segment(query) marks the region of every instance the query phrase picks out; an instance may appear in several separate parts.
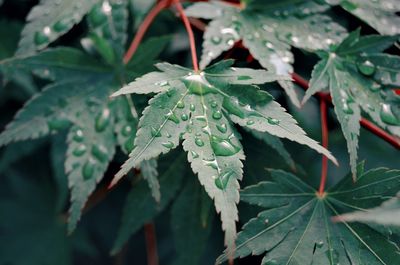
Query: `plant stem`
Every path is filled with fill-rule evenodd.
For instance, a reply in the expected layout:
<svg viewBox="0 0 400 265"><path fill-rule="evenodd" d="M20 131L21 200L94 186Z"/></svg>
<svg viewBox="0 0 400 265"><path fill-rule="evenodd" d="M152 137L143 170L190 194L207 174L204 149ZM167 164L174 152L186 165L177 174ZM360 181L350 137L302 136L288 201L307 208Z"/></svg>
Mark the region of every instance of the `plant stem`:
<svg viewBox="0 0 400 265"><path fill-rule="evenodd" d="M324 100L320 100L320 113L321 117L322 137L322 146L327 149L328 149L328 138L329 130L328 132L327 113L327 105L325 101ZM323 196L327 177L328 167L328 159L327 157L323 155L322 157L321 176L320 184L319 188L319 192L318 192L320 196Z"/></svg>
<svg viewBox="0 0 400 265"><path fill-rule="evenodd" d="M162 0L157 3L150 11L143 21L138 30L129 48L124 56L123 61L126 65L129 62L136 51L144 36L149 27L152 23L155 18L162 10L170 5L171 0Z"/></svg>
<svg viewBox="0 0 400 265"><path fill-rule="evenodd" d="M157 252L157 248L156 235L155 226L153 222L144 225L146 243L147 259L147 264L150 265L158 265L159 261Z"/></svg>
<svg viewBox="0 0 400 265"><path fill-rule="evenodd" d="M193 67L196 73L197 72L199 71L198 62L197 56L196 49L195 41L193 31L190 22L188 18L184 12L183 8L179 0L174 0L174 2L179 13L183 22L189 37L190 46L192 58L193 66Z"/></svg>
<svg viewBox="0 0 400 265"><path fill-rule="evenodd" d="M394 147L398 149L400 149L400 139L397 137L391 135L371 122L364 118L361 118L360 123L362 126L377 136L381 138L390 144ZM309 82L294 72L292 75L293 80L299 85L306 90L309 86ZM318 98L328 103L331 103L331 97L326 94L322 93L317 93Z"/></svg>

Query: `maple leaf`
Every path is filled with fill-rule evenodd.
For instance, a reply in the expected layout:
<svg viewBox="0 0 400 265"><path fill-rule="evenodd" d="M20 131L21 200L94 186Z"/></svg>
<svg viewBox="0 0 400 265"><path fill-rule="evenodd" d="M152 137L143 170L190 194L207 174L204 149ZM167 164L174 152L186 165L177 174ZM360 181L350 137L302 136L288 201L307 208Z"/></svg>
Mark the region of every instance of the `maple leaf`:
<svg viewBox="0 0 400 265"><path fill-rule="evenodd" d="M310 1L304 1L300 3L291 1L285 1L278 3L260 3L256 1L251 1L243 9L219 2L197 3L186 9L186 15L212 20L207 27L204 34L203 51L200 65L203 69L214 59L220 56L222 52L231 49L237 41L242 40L242 44L249 49L250 54L265 68L278 74L285 74L292 73L294 57L290 50L291 46L310 51L326 49L332 44L340 41L345 36L346 30L332 21L330 17L321 13L327 10L330 6ZM279 82L295 105L299 106L300 104L294 89L294 84L286 80L280 80Z"/></svg>
<svg viewBox="0 0 400 265"><path fill-rule="evenodd" d="M359 122L362 110L371 117L377 124L395 135L400 136L399 96L391 91L392 87L400 85L400 57L382 53L382 51L391 46L398 37L372 35L361 37L359 29L350 34L341 44L327 52L319 52L321 59L314 67L309 87L302 101L303 105L315 92L324 91L327 87L331 94L336 114L342 128L349 152L351 169L355 178L356 172L358 139L360 128Z"/></svg>
<svg viewBox="0 0 400 265"><path fill-rule="evenodd" d="M400 11L400 7L397 0L374 1L354 0L339 1L337 0L327 0L328 3L335 5L339 5L347 11L364 21L376 30L381 34L386 35L393 35L400 34L400 29L398 26L400 22L400 17L395 13Z"/></svg>
<svg viewBox="0 0 400 265"><path fill-rule="evenodd" d="M332 223L331 218L339 214L357 209L361 210L371 206L378 205L388 197L393 196L400 189L400 171L377 168L361 174L356 183L352 181L351 174L342 179L338 184L321 195L313 188L292 174L277 170L271 170L272 181L264 181L252 186L246 187L241 193L241 199L248 203L267 208L246 224L238 235L235 252L235 257L242 257L252 254L266 253L261 264L332 264L388 264L400 264L399 248L377 229L366 225L343 223ZM224 254L216 260L220 263L226 259L228 255Z"/></svg>
<svg viewBox="0 0 400 265"><path fill-rule="evenodd" d="M273 99L271 95L254 85L277 80L284 80L288 78L265 71L231 67L234 60L226 60L213 65L198 74L190 69L166 63L155 64L160 72L151 72L137 79L112 95L115 96L134 93L138 94L159 93L149 101L149 106L145 109L140 119L133 150L130 154L130 158L123 164L121 169L116 175L111 184L115 185L130 169L139 165L144 161L168 152L179 145L180 140L183 140L183 149L188 152L188 158L194 172L198 174L199 180L209 195L215 202L215 207L221 215L223 229L226 233L226 244L231 246L236 234L235 222L238 219L236 205L239 199L239 181L242 177L242 162L244 155L239 139L239 135L231 123L233 122L245 127L262 132L267 132L276 136L289 139L308 146L336 161L329 152L320 146L313 140L308 138L292 117L277 103Z"/></svg>
<svg viewBox="0 0 400 265"><path fill-rule="evenodd" d="M57 48L47 50L34 56L20 57L2 61L0 65L0 69L5 76L12 77L17 73L16 69L21 72L33 73L52 82L25 104L24 108L18 112L15 118L0 135L0 146L13 142L41 137L68 129L68 149L66 155L65 166L71 191L71 204L69 222L69 231L74 229L87 199L103 176L114 154L115 149L118 144L127 154L133 147L134 134L131 133L136 131L137 119L136 111L127 97L109 101L109 95L122 85L119 81L122 73L118 71L106 60L100 61L76 49L70 48ZM150 55L146 57L152 62L166 44L170 38L157 38L159 48L150 53L143 46L139 49ZM147 174L155 198L160 199L159 187L154 174ZM124 19L120 14L121 10L120 4L110 6L115 12L114 16ZM105 41L110 41L112 36L105 36ZM130 66L127 73L134 75L130 69L135 68ZM95 32L101 37L101 32L102 28ZM152 69L145 66L140 71Z"/></svg>

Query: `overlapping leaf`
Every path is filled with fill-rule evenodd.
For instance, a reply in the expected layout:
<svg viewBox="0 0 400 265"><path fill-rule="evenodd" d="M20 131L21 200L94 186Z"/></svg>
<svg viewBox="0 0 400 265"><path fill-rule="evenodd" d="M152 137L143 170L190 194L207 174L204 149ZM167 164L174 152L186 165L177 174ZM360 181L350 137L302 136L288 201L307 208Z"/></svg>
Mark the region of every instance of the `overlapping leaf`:
<svg viewBox="0 0 400 265"><path fill-rule="evenodd" d="M277 170L272 170L272 181L262 182L256 185L248 187L241 193L242 200L248 203L267 208L256 217L250 220L239 234L236 242L235 257L243 257L251 254L255 255L266 253L261 264L285 264L289 265L300 264L341 264L345 265L360 264L400 264L399 248L383 234L367 225L343 223L333 223L331 217L342 213L373 206L378 205L388 197L394 196L400 187L400 171L377 168L362 174L354 184L350 174L337 185L322 195L318 195L317 191L292 174ZM225 261L227 257L224 253L217 262Z"/></svg>
<svg viewBox="0 0 400 265"><path fill-rule="evenodd" d="M344 1L332 0L327 0L325 1L335 5L340 4L344 9L363 20L380 33L386 35L391 35L400 34L400 29L398 26L400 22L400 17L395 13L400 11L400 6L397 0L372 1L358 0L348 0Z"/></svg>
<svg viewBox="0 0 400 265"><path fill-rule="evenodd" d="M390 89L400 84L400 57L381 53L396 40L397 36L389 37L374 35L360 37L358 29L350 35L339 45L328 52L320 52L321 60L314 68L310 85L303 100L303 103L316 92L324 90L328 88L331 94L336 114L341 125L343 133L346 139L350 157L351 169L355 177L356 171L358 139L360 127L361 111L365 112L378 125L395 135L400 136L400 98Z"/></svg>
<svg viewBox="0 0 400 265"><path fill-rule="evenodd" d="M239 181L242 177L242 161L244 157L238 134L232 124L233 122L257 131L264 132L304 144L324 154L334 161L333 157L313 140L308 138L292 117L266 92L253 85L278 80L282 80L286 78L266 71L231 67L234 62L230 60L220 62L199 73L183 67L166 63L162 63L155 65L161 72L151 72L137 79L113 95L115 96L133 93L141 94L154 92L158 94L149 101L149 105L144 111L139 123L139 127L135 140L135 146L128 159L117 174L113 181L113 185L132 168L137 166L144 161L158 156L178 146L182 138L184 150L188 152L188 158L194 172L198 174L200 182L205 188L210 197L214 199L216 209L221 215L223 229L226 233L226 243L231 246L235 238L236 232L235 223L238 219L236 205L239 199Z"/></svg>
<svg viewBox="0 0 400 265"><path fill-rule="evenodd" d="M94 59L81 51L70 48L58 48L45 51L35 56L26 57L3 61L0 67L1 71L7 76L13 76L17 69L28 73L32 72L41 77L54 81L27 103L25 107L16 115L15 119L0 136L0 146L15 141L31 139L69 129L67 158L65 164L65 169L68 174L72 202L70 210L70 219L69 228L71 232L80 218L80 213L88 197L95 188L97 182L101 180L114 154L115 146L119 145L127 152L131 151L133 144L133 137L132 132L136 131L137 117L132 114L136 112L129 103L126 97L109 102L109 95L122 85L120 83L121 73L109 65ZM158 190L158 183L153 181L154 194L157 198ZM159 46L165 46L167 39L160 39ZM152 60L158 54L153 54L148 59Z"/></svg>
<svg viewBox="0 0 400 265"><path fill-rule="evenodd" d="M252 1L242 10L234 6L216 2L194 4L185 11L190 16L213 20L208 25L204 34L203 51L201 62L203 68L223 52L232 48L237 41L242 40L243 45L248 48L253 57L259 61L262 66L278 74L287 74L293 72L292 64L294 59L290 50L291 46L307 50L327 49L332 44L341 40L345 34L345 29L334 22L327 16L320 13L326 10L329 6L312 1L285 1L278 3L269 3ZM300 105L294 90L294 85L288 81L281 80L279 82L295 104Z"/></svg>

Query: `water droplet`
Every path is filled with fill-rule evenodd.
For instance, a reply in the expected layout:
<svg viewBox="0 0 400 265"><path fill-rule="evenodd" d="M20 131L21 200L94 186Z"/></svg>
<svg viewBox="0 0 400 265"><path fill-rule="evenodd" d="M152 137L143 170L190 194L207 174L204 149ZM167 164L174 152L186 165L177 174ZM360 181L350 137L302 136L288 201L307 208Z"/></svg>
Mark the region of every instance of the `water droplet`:
<svg viewBox="0 0 400 265"><path fill-rule="evenodd" d="M126 137L130 136L132 132L132 127L129 125L125 125L122 129L122 135Z"/></svg>
<svg viewBox="0 0 400 265"><path fill-rule="evenodd" d="M212 117L217 120L221 119L222 117L222 113L219 111L217 110L213 112Z"/></svg>
<svg viewBox="0 0 400 265"><path fill-rule="evenodd" d="M202 139L201 141L201 139L196 137L195 140L195 144L200 147L204 146L204 143Z"/></svg>
<svg viewBox="0 0 400 265"><path fill-rule="evenodd" d="M219 189L224 190L225 190L227 186L231 176L235 174L234 171L230 170L222 174L217 178L215 180L215 184Z"/></svg>
<svg viewBox="0 0 400 265"><path fill-rule="evenodd" d="M268 117L267 120L269 124L274 125L279 125L280 121L277 119L270 117Z"/></svg>
<svg viewBox="0 0 400 265"><path fill-rule="evenodd" d="M265 41L264 45L269 49L272 50L274 49L274 45L270 42L269 41Z"/></svg>
<svg viewBox="0 0 400 265"><path fill-rule="evenodd" d="M100 144L97 144L93 146L91 152L94 157L98 160L103 163L107 161L108 159L107 153L108 154L106 147Z"/></svg>
<svg viewBox="0 0 400 265"><path fill-rule="evenodd" d="M391 125L400 125L400 118L399 120L392 111L392 109L390 105L388 104L382 104L381 107L380 113L380 117L384 123Z"/></svg>
<svg viewBox="0 0 400 265"><path fill-rule="evenodd" d="M353 109L352 109L346 101L347 100L342 100L342 111L347 114L349 114L349 115L354 113Z"/></svg>
<svg viewBox="0 0 400 265"><path fill-rule="evenodd" d="M89 180L93 176L95 169L96 162L94 160L90 159L84 164L84 165L82 169L82 173L84 180Z"/></svg>
<svg viewBox="0 0 400 265"><path fill-rule="evenodd" d="M195 111L195 105L194 104L190 104L190 111Z"/></svg>
<svg viewBox="0 0 400 265"><path fill-rule="evenodd" d="M66 119L60 118L54 118L49 121L48 122L48 126L51 131L56 130L61 130L66 128L70 126L70 121Z"/></svg>
<svg viewBox="0 0 400 265"><path fill-rule="evenodd" d="M167 142L161 144L163 145L163 146L170 149L174 147L174 143L170 141Z"/></svg>
<svg viewBox="0 0 400 265"><path fill-rule="evenodd" d="M94 8L93 8L88 17L88 18L90 22L94 27L98 27L100 26L107 21L107 16L99 5Z"/></svg>
<svg viewBox="0 0 400 265"><path fill-rule="evenodd" d="M188 89L190 93L198 95L204 95L210 93L217 93L217 91L207 80L204 76L204 74L191 74L193 75L188 75L183 78L182 80Z"/></svg>
<svg viewBox="0 0 400 265"><path fill-rule="evenodd" d="M178 101L177 104L177 108L183 109L185 106L184 102L182 101Z"/></svg>
<svg viewBox="0 0 400 265"><path fill-rule="evenodd" d="M240 147L234 145L230 140L231 139L225 139L218 136L212 135L211 136L210 143L215 155L220 156L230 156L235 154L239 152L241 149Z"/></svg>
<svg viewBox="0 0 400 265"><path fill-rule="evenodd" d="M83 144L78 145L73 151L72 154L75 156L79 157L83 155L86 151L87 149L85 145Z"/></svg>
<svg viewBox="0 0 400 265"><path fill-rule="evenodd" d="M97 117L95 121L95 127L96 131L100 132L104 131L106 127L107 127L110 122L111 114L109 109L107 108L106 108L102 110L102 111Z"/></svg>
<svg viewBox="0 0 400 265"><path fill-rule="evenodd" d="M216 159L206 160L204 159L203 161L204 165L208 166L216 170L220 169L219 168L218 165L218 161L217 163Z"/></svg>
<svg viewBox="0 0 400 265"><path fill-rule="evenodd" d="M231 38L226 40L226 44L229 46L233 46L235 42L235 40Z"/></svg>
<svg viewBox="0 0 400 265"><path fill-rule="evenodd" d="M368 60L365 61L357 63L358 70L363 74L367 76L374 74L375 70L375 65L371 62Z"/></svg>
<svg viewBox="0 0 400 265"><path fill-rule="evenodd" d="M324 246L324 242L322 241L317 242L315 243L317 248L322 248Z"/></svg>
<svg viewBox="0 0 400 265"><path fill-rule="evenodd" d="M188 119L188 115L187 114L183 114L182 113L181 118L183 121L187 121Z"/></svg>
<svg viewBox="0 0 400 265"><path fill-rule="evenodd" d="M174 95L175 91L173 90L168 90L166 93L168 97L172 97Z"/></svg>
<svg viewBox="0 0 400 265"><path fill-rule="evenodd" d="M239 76L238 75L237 80L242 80L240 81L246 80L250 80L253 78L249 76L245 76L241 75L243 76Z"/></svg>
<svg viewBox="0 0 400 265"><path fill-rule="evenodd" d="M180 120L179 119L175 114L174 112L170 110L165 116L167 119L177 124L179 124Z"/></svg>
<svg viewBox="0 0 400 265"><path fill-rule="evenodd" d="M72 138L74 141L78 142L82 142L84 139L83 131L81 129L77 129L74 134Z"/></svg>
<svg viewBox="0 0 400 265"><path fill-rule="evenodd" d="M212 101L211 103L211 107L214 108L216 108L218 105L216 101Z"/></svg>
<svg viewBox="0 0 400 265"><path fill-rule="evenodd" d="M42 31L39 31L35 33L34 40L35 44L39 46L44 44L49 43L50 40L48 35L46 34Z"/></svg>
<svg viewBox="0 0 400 265"><path fill-rule="evenodd" d="M222 40L221 37L217 36L213 36L211 39L211 41L212 43L217 45L221 43Z"/></svg>
<svg viewBox="0 0 400 265"><path fill-rule="evenodd" d="M265 219L264 222L266 224L270 223L269 222L269 219Z"/></svg>
<svg viewBox="0 0 400 265"><path fill-rule="evenodd" d="M196 151L191 151L192 158L195 159L199 157L198 153L194 152Z"/></svg>
<svg viewBox="0 0 400 265"><path fill-rule="evenodd" d="M70 25L70 20L66 18L63 19L55 23L53 27L54 31L59 32L63 32L68 30Z"/></svg>
<svg viewBox="0 0 400 265"><path fill-rule="evenodd" d="M379 92L377 91L381 90L381 85L379 83L375 82L369 87L372 92Z"/></svg>
<svg viewBox="0 0 400 265"><path fill-rule="evenodd" d="M161 137L161 133L160 130L153 127L151 127L151 136L154 137Z"/></svg>
<svg viewBox="0 0 400 265"><path fill-rule="evenodd" d="M160 82L156 82L155 85L163 87L167 86L169 83L166 81L162 81ZM167 93L167 95L169 91L170 92L169 90ZM169 94L168 96L170 96Z"/></svg>
<svg viewBox="0 0 400 265"><path fill-rule="evenodd" d="M217 124L216 126L218 130L222 133L226 133L227 131L227 125L225 124Z"/></svg>
<svg viewBox="0 0 400 265"><path fill-rule="evenodd" d="M254 123L254 121L253 120L249 120L245 123L248 125L253 125Z"/></svg>

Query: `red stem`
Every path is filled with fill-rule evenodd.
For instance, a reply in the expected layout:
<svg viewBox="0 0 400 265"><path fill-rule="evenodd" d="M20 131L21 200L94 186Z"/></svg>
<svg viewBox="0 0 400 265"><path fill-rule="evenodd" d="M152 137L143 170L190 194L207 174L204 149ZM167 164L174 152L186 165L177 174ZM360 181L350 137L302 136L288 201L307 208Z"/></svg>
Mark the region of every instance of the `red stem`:
<svg viewBox="0 0 400 265"><path fill-rule="evenodd" d="M144 225L145 236L146 242L147 260L147 264L150 265L158 265L159 261L157 251L156 232L154 223L148 223Z"/></svg>
<svg viewBox="0 0 400 265"><path fill-rule="evenodd" d="M188 34L190 45L191 52L194 71L197 72L199 71L197 55L196 50L195 40L192 28L190 22L188 18L184 12L184 10L179 0L174 0L174 2L179 13L183 22L185 27Z"/></svg>
<svg viewBox="0 0 400 265"><path fill-rule="evenodd" d="M398 149L400 149L400 139L397 137L391 135L371 122L364 118L361 118L360 123L362 126L371 132L384 140L390 144L394 147ZM306 90L309 86L309 82L294 72L292 75L293 80L299 85ZM328 103L331 103L331 98L329 95L322 93L317 93L317 96L322 100Z"/></svg>
<svg viewBox="0 0 400 265"><path fill-rule="evenodd" d="M144 36L149 27L152 23L155 18L162 10L170 5L170 0L162 0L157 3L150 11L143 21L138 30L129 48L124 56L123 61L126 65L128 63L136 51Z"/></svg>
<svg viewBox="0 0 400 265"><path fill-rule="evenodd" d="M328 149L328 137L329 131L328 132L327 112L327 106L326 101L322 100L320 100L320 113L321 117L322 137L322 146L327 149ZM320 196L323 196L327 177L328 167L328 159L327 157L323 155L322 158L321 177L319 189L319 192L318 192Z"/></svg>

